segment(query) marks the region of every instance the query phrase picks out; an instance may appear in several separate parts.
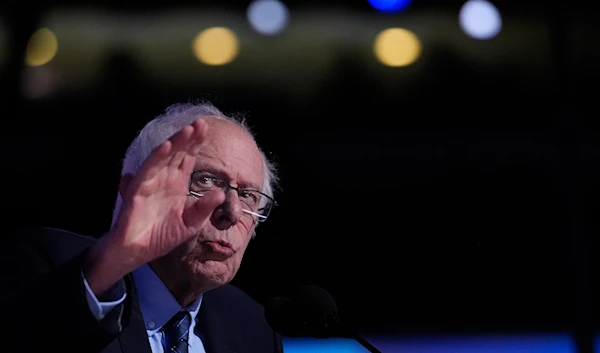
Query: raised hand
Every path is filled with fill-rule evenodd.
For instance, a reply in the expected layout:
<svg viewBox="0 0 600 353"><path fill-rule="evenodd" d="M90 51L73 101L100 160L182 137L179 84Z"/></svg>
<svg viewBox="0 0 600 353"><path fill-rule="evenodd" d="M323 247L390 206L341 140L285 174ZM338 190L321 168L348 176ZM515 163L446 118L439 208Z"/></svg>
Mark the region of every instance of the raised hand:
<svg viewBox="0 0 600 353"><path fill-rule="evenodd" d="M206 222L217 205L223 202L225 196L221 193L210 193L205 195L196 207L184 212L186 201L189 197L189 179L208 128L204 119L198 119L191 125L187 126L156 148L146 160L136 175L131 177L124 189L121 196L123 200L121 212L113 230L104 236L90 251L86 274L93 291L98 294L106 290L123 276L141 265L166 254L195 235L199 228ZM108 271L115 275L106 275Z"/></svg>
<svg viewBox="0 0 600 353"><path fill-rule="evenodd" d="M223 201L224 195L217 193L206 194L202 201L203 207L194 207L195 214L184 217L184 207L189 194L188 188L191 174L207 129L206 122L199 118L194 124L187 126L153 151L132 181L123 197L123 206L117 227L123 246L136 252L144 263L164 255L193 236L195 231L207 220L216 204Z"/></svg>

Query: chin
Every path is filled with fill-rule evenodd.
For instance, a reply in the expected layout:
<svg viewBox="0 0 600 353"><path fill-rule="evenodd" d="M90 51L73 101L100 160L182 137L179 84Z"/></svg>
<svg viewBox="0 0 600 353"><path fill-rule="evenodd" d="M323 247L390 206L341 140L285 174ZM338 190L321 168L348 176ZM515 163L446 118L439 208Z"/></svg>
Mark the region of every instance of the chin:
<svg viewBox="0 0 600 353"><path fill-rule="evenodd" d="M200 285L205 285L209 283L213 286L220 286L229 283L234 277L235 273L227 262L212 260L206 260L201 262L195 261L190 267L191 277Z"/></svg>

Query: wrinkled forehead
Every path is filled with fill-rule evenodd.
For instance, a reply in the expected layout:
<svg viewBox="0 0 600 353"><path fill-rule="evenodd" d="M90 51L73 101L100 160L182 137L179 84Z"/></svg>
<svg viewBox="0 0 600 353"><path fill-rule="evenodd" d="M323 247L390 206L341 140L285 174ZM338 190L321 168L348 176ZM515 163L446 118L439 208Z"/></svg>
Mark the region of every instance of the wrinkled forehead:
<svg viewBox="0 0 600 353"><path fill-rule="evenodd" d="M235 179L242 178L253 184L263 187L264 178L264 163L259 149L254 139L247 130L233 122L221 118L213 117L205 117L208 127L205 141L198 157L197 163L199 167L207 163L216 168L222 168L224 173L227 173L230 178Z"/></svg>

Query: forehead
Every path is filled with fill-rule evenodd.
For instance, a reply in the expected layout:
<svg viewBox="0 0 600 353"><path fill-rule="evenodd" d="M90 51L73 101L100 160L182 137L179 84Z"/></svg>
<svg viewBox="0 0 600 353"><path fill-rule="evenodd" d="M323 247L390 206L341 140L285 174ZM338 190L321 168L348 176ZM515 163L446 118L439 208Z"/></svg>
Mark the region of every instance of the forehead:
<svg viewBox="0 0 600 353"><path fill-rule="evenodd" d="M241 185L246 184L261 188L263 187L264 172L262 156L254 140L250 134L242 128L227 120L209 117L205 120L208 124L207 133L196 162L196 169L208 168Z"/></svg>

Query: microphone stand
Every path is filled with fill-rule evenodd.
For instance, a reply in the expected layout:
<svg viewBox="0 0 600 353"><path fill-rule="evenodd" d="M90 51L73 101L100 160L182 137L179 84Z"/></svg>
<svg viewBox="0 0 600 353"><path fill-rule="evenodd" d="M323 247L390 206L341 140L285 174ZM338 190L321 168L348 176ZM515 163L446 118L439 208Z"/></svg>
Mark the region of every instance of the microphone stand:
<svg viewBox="0 0 600 353"><path fill-rule="evenodd" d="M382 352L361 336L349 327L343 323L335 313L331 313L329 316L327 321L329 321L326 325L326 327L335 329L339 330L343 337L349 337L353 339L360 344L365 348L371 353L382 353Z"/></svg>
<svg viewBox="0 0 600 353"><path fill-rule="evenodd" d="M351 332L350 334L352 338L362 345L365 348L370 352L373 353L383 353L380 351L365 339L361 336L354 332Z"/></svg>

